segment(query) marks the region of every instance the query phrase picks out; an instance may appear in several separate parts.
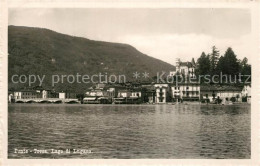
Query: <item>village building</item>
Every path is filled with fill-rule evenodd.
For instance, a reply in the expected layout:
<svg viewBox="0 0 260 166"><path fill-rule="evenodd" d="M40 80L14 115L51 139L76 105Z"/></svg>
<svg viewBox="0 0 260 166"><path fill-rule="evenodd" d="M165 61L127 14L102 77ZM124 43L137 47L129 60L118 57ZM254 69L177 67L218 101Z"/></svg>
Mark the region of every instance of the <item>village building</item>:
<svg viewBox="0 0 260 166"><path fill-rule="evenodd" d="M142 97L142 93L141 89L139 90L135 89L131 91L131 96L129 97L133 97L140 98Z"/></svg>
<svg viewBox="0 0 260 166"><path fill-rule="evenodd" d="M99 103L98 98L105 96L105 92L104 89L105 85L103 84L98 84L95 86L91 87L86 91L85 96L83 100L83 103L92 104L97 104Z"/></svg>
<svg viewBox="0 0 260 166"><path fill-rule="evenodd" d="M158 84L154 84L156 96L155 99L155 103L166 103L167 101L167 100L169 93L168 94L169 90L169 85L164 83L160 83Z"/></svg>
<svg viewBox="0 0 260 166"><path fill-rule="evenodd" d="M249 84L245 85L244 86L241 93L242 98L243 98L246 100L243 102L247 101L245 102L251 103L251 85Z"/></svg>
<svg viewBox="0 0 260 166"><path fill-rule="evenodd" d="M75 93L71 91L66 91L64 92L59 92L59 95L61 93L65 93L65 99L76 99L77 97L76 93Z"/></svg>
<svg viewBox="0 0 260 166"><path fill-rule="evenodd" d="M11 103L15 102L14 96L13 92L9 91L8 92L8 102Z"/></svg>
<svg viewBox="0 0 260 166"><path fill-rule="evenodd" d="M242 101L241 94L242 88L240 87L230 86L226 85L222 86L218 85L204 85L202 86L201 87L201 99L210 100L208 101L213 101L213 100L218 98L220 99L229 101L230 100L234 100L240 102Z"/></svg>
<svg viewBox="0 0 260 166"><path fill-rule="evenodd" d="M111 99L115 97L116 97L117 93L116 92L116 88L114 87L108 87L106 91L107 91L107 94L108 98L112 98Z"/></svg>
<svg viewBox="0 0 260 166"><path fill-rule="evenodd" d="M48 97L48 91L47 90L43 90L42 93L42 97L43 99L47 99Z"/></svg>
<svg viewBox="0 0 260 166"><path fill-rule="evenodd" d="M22 99L22 92L20 91L14 91L14 98L15 100L20 99Z"/></svg>
<svg viewBox="0 0 260 166"><path fill-rule="evenodd" d="M90 87L86 92L82 103L109 104L113 103L118 104L128 104L151 103L165 103L169 102L192 101L202 101L216 102L216 99L226 100L224 101L246 102L251 103L251 86L249 85L240 86L222 85L201 85L197 82L189 82L185 81L181 83L173 83L171 84L165 83L135 84L135 86L128 85L114 84L97 84L96 86ZM43 90L29 89L23 89L25 90L16 91L8 93L8 101L30 102L31 99L37 102L41 102L42 101L37 99L46 99L44 101L48 101L55 102L55 100L60 101L64 101L70 99L76 99L77 97L75 93L69 91L61 92L56 92L52 90L42 89Z"/></svg>
<svg viewBox="0 0 260 166"><path fill-rule="evenodd" d="M117 97L118 97L121 98L119 97L127 98L131 96L132 94L130 90L124 89L122 90L118 90L118 94Z"/></svg>
<svg viewBox="0 0 260 166"><path fill-rule="evenodd" d="M64 92L60 92L59 95L59 99L65 99L66 98L66 94Z"/></svg>
<svg viewBox="0 0 260 166"><path fill-rule="evenodd" d="M146 103L155 103L155 98L156 94L155 87L153 85L149 84L150 85L143 85L141 86L143 94L142 99L143 97L143 102Z"/></svg>
<svg viewBox="0 0 260 166"><path fill-rule="evenodd" d="M37 102L42 103L63 103L61 102L66 100L64 99L71 99L74 101L72 102L77 102L76 95L77 94L70 92L56 92L52 90L45 89L37 87L37 88L28 89L24 89L19 91L14 91L12 94L12 102L27 103L33 103ZM67 100L65 101L69 101L71 100Z"/></svg>
<svg viewBox="0 0 260 166"><path fill-rule="evenodd" d="M192 59L192 62L183 62L178 58L177 57L175 64L176 62L176 70L174 71L170 71L170 75L169 73L170 76L175 76L177 74L184 75L186 77L194 77L195 75L195 67L196 65L194 59Z"/></svg>
<svg viewBox="0 0 260 166"><path fill-rule="evenodd" d="M199 101L200 99L200 84L198 83L180 83L178 84L172 84L171 87L172 96L174 101Z"/></svg>
<svg viewBox="0 0 260 166"><path fill-rule="evenodd" d="M122 86L114 85L102 84L98 84L92 87L91 87L86 91L85 96L83 100L83 103L97 103L112 103L113 98L115 98L119 96L117 95L122 95L125 96L124 92L121 90L124 89ZM119 93L120 90L120 94ZM130 93L129 94L130 96Z"/></svg>
<svg viewBox="0 0 260 166"><path fill-rule="evenodd" d="M41 98L42 96L40 92L41 91L31 90L23 90L19 91L15 91L14 94L14 99L32 99Z"/></svg>
<svg viewBox="0 0 260 166"><path fill-rule="evenodd" d="M86 96L100 96L98 97L104 96L104 92L103 89L97 89L91 88L86 92Z"/></svg>
<svg viewBox="0 0 260 166"><path fill-rule="evenodd" d="M141 89L137 88L128 88L124 89L118 90L118 94L116 98L113 98L113 103L116 104L139 104L143 102L142 97L143 96L142 93Z"/></svg>
<svg viewBox="0 0 260 166"><path fill-rule="evenodd" d="M60 98L60 97L59 93L52 90L46 89L41 91L42 97L43 99L54 98Z"/></svg>
<svg viewBox="0 0 260 166"><path fill-rule="evenodd" d="M48 90L49 89L45 90L42 90L42 98L45 99L52 98L67 99L76 99L76 93L71 92L69 91L65 91L57 92L53 90Z"/></svg>

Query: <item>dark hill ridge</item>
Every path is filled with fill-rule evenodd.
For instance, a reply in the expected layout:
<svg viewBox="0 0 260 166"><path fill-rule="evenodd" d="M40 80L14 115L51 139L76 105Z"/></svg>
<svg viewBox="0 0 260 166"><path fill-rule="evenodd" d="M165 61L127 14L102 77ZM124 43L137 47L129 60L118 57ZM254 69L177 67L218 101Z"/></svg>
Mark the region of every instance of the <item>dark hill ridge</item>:
<svg viewBox="0 0 260 166"><path fill-rule="evenodd" d="M144 54L140 52L132 46L125 44L96 41L79 37L75 37L55 32L47 29L15 26L8 26L8 47L9 57L8 55L9 88L14 88L16 89L27 85L14 85L10 79L13 74L19 74L17 75L26 74L24 75L32 74L47 75L43 86L46 86L50 88L51 82L46 80L50 78L52 74L87 74L89 75L101 73L116 74L125 74L128 81L133 80L133 72L148 72L150 77L155 76L157 72L163 71L167 72L174 69L175 67L167 63ZM66 84L62 85L57 85L56 89L73 89L77 88L84 89L88 86L84 84L78 85L71 85Z"/></svg>

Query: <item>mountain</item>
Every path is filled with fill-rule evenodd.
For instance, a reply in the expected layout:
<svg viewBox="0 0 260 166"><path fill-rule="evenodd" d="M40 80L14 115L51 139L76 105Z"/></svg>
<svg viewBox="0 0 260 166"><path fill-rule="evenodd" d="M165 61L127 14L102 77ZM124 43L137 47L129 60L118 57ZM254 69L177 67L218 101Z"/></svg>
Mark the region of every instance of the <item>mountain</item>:
<svg viewBox="0 0 260 166"><path fill-rule="evenodd" d="M79 75L88 75L90 76L101 73L110 76L111 74L118 75L125 75L128 82L134 80L133 76L133 72L140 72L138 73L148 72L150 80L158 72L166 71L167 72L174 69L175 67L167 63L144 54L128 44L114 43L90 40L85 38L71 36L55 32L51 30L41 28L37 28L17 26L8 26L8 61L9 89L17 89L28 86L28 83L22 84L16 84L11 81L11 77L15 74L20 75L45 75L43 86L51 89L66 90L84 90L92 84L70 84L65 78L63 83L56 84L53 88L51 84L52 75L65 75L75 75L79 72ZM33 85L38 85L38 81ZM143 79L140 73L140 79Z"/></svg>

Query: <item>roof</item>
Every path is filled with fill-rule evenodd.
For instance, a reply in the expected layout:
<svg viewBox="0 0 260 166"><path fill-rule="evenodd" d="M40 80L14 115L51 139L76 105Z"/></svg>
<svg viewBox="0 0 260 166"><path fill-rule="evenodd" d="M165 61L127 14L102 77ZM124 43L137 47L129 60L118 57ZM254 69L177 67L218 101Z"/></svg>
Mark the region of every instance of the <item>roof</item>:
<svg viewBox="0 0 260 166"><path fill-rule="evenodd" d="M180 62L180 66L182 66L193 67L192 63L190 62Z"/></svg>
<svg viewBox="0 0 260 166"><path fill-rule="evenodd" d="M87 92L99 92L104 90L101 89L91 89L87 90Z"/></svg>
<svg viewBox="0 0 260 166"><path fill-rule="evenodd" d="M24 90L21 90L21 92L36 92L36 90L33 90L28 89Z"/></svg>
<svg viewBox="0 0 260 166"><path fill-rule="evenodd" d="M200 83L199 82L195 82L189 81L191 82L175 82L168 84L172 87L173 85L175 88L176 84L178 86L182 85L187 86L196 85L200 85Z"/></svg>
<svg viewBox="0 0 260 166"><path fill-rule="evenodd" d="M148 91L154 91L155 89L156 88L152 85L142 85L142 88L146 89Z"/></svg>
<svg viewBox="0 0 260 166"><path fill-rule="evenodd" d="M137 88L133 88L132 91L134 92L138 92L142 91L142 88L138 87Z"/></svg>
<svg viewBox="0 0 260 166"><path fill-rule="evenodd" d="M103 83L98 83L96 86L96 88L100 88L101 89L105 87L107 85Z"/></svg>
<svg viewBox="0 0 260 166"><path fill-rule="evenodd" d="M124 89L120 89L120 90L117 91L119 92L131 92L131 90Z"/></svg>
<svg viewBox="0 0 260 166"><path fill-rule="evenodd" d="M202 85L200 89L202 91L242 91L243 87L241 87L226 85L222 86L218 85Z"/></svg>

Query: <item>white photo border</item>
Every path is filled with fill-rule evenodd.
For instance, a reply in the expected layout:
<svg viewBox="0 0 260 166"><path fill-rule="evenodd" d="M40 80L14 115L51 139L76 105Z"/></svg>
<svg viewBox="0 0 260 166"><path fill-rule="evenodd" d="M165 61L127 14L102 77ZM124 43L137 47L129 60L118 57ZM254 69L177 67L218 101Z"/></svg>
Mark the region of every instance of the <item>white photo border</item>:
<svg viewBox="0 0 260 166"><path fill-rule="evenodd" d="M1 147L0 156L1 158L0 165L71 165L140 165L260 165L260 146L259 142L260 138L260 99L260 29L260 4L258 0L248 0L244 1L240 0L222 0L218 1L214 0L189 1L169 0L125 0L75 0L76 1L68 0L0 0L0 80L0 119L1 117L0 126L1 130L0 137ZM8 111L7 96L8 92L7 88L8 84L7 78L8 64L8 49L7 45L8 37L8 8L245 8L251 11L252 32L253 40L251 41L252 45L252 50L254 53L252 64L252 92L251 115L251 159L137 159L74 159L8 159L7 155L8 141L7 143L8 131L7 119Z"/></svg>

